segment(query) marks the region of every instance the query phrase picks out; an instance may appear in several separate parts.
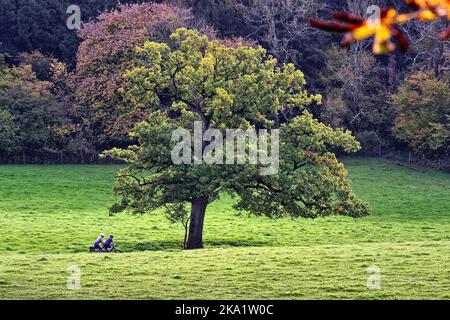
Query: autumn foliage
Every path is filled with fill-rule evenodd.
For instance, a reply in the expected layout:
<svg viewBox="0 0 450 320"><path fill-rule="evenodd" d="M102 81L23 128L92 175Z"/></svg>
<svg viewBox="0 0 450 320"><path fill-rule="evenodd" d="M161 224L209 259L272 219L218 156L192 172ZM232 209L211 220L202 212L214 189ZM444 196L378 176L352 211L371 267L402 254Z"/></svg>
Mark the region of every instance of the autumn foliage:
<svg viewBox="0 0 450 320"><path fill-rule="evenodd" d="M356 41L361 41L373 36L374 38L373 52L376 54L385 54L395 50L396 46L392 40L396 39L401 50L405 52L408 48L408 42L399 27L401 25L416 19L422 21L433 21L442 18L450 20L450 0L405 0L405 3L409 5L414 11L406 13L400 13L396 10L392 8L385 9L381 11L379 17L375 17L371 19L366 19L343 12L333 13L332 16L337 22L328 22L316 19L312 19L310 22L312 26L327 31L345 33L342 43L343 46L347 46ZM450 38L450 27L440 34L440 38L444 40Z"/></svg>
<svg viewBox="0 0 450 320"><path fill-rule="evenodd" d="M76 94L77 101L94 123L96 132L94 133L98 138L100 143L108 140L112 137L124 137L134 124L146 118L145 110L130 109L123 95L127 85L123 77L124 71L134 67L136 62L132 58L134 48L140 46L147 40L162 41L167 39L169 35L179 27L187 25L192 18L189 10L163 4L146 3L139 5L120 5L114 10L103 13L95 21L85 24L79 33L82 40L78 53L76 74L73 80Z"/></svg>
<svg viewBox="0 0 450 320"><path fill-rule="evenodd" d="M407 143L414 151L422 153L434 153L443 156L447 155L450 151L450 91L449 82L444 79L437 79L431 74L424 72L419 72L409 76L399 89L398 93L393 96L393 104L397 111L397 117L393 131L398 139Z"/></svg>

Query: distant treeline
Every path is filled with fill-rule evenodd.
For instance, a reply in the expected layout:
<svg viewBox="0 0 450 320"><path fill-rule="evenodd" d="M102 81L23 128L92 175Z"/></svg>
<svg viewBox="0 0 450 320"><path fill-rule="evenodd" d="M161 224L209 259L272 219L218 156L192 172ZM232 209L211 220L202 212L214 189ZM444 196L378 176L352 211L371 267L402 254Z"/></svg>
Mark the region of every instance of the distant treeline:
<svg viewBox="0 0 450 320"><path fill-rule="evenodd" d="M322 106L313 111L315 116L330 125L351 130L361 143L363 155L407 154L411 151L418 158L436 161L448 159L450 152L450 57L449 42L440 41L437 34L446 26L444 21L432 24L411 23L402 27L410 39L411 47L407 54L396 53L386 56L373 56L369 41L358 43L349 48L339 47L339 38L309 27L309 19L313 17L327 18L332 11L349 11L360 16L366 16L370 5L393 6L403 11L403 1L367 0L358 1L300 0L253 0L121 1L117 11L108 11L118 6L118 0L31 0L0 0L0 163L90 163L99 161L98 154L107 149L124 146L136 142L127 134L135 123L146 120L146 107L135 101L130 102L123 74L137 65L135 60L131 62L129 53L147 40L164 42L177 27L196 28L211 37L231 39L236 43L262 46L281 63L294 63L305 75L309 91L323 94ZM66 27L67 7L73 4L80 5L83 25L79 33Z"/></svg>

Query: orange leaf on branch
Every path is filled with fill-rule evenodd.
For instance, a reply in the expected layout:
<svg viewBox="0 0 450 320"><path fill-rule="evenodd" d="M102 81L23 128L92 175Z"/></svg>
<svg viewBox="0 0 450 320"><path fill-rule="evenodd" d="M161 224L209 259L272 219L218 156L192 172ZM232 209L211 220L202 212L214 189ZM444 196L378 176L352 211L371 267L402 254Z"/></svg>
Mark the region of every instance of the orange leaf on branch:
<svg viewBox="0 0 450 320"><path fill-rule="evenodd" d="M415 14L419 20L424 21L432 21L436 20L440 17L447 18L445 19L450 20L450 0L405 0L405 2L417 10ZM440 37L443 41L450 38L450 27L444 31L440 33Z"/></svg>
<svg viewBox="0 0 450 320"><path fill-rule="evenodd" d="M310 24L314 27L330 32L338 32L345 33L342 43L343 46L347 46L357 41L361 41L373 36L374 38L373 52L376 54L386 54L395 50L396 46L392 40L396 39L401 51L406 52L409 46L408 41L401 31L398 26L411 20L416 19L423 21L432 21L442 17L446 18L450 21L450 0L405 0L405 2L416 10L416 12L400 14L394 9L390 8L382 11L379 19L365 19L343 12L333 13L332 16L337 22L329 22L316 19L311 19ZM450 38L450 27L440 34L440 38L444 40Z"/></svg>
<svg viewBox="0 0 450 320"><path fill-rule="evenodd" d="M426 21L433 21L440 17L445 17L450 20L450 0L405 0L405 2L416 10L418 15L417 16L419 20Z"/></svg>
<svg viewBox="0 0 450 320"><path fill-rule="evenodd" d="M332 16L335 20L341 21L339 23L327 22L315 19L310 20L311 26L327 31L346 32L342 42L342 46L347 46L356 41L361 41L370 37L374 36L374 42L373 51L377 54L382 54L394 51L396 47L391 38L396 38L402 51L408 50L408 42L402 32L397 28L397 24L408 21L408 17L404 15L399 15L396 10L392 9L382 11L379 19L373 19L369 20L354 16L344 12L333 13Z"/></svg>

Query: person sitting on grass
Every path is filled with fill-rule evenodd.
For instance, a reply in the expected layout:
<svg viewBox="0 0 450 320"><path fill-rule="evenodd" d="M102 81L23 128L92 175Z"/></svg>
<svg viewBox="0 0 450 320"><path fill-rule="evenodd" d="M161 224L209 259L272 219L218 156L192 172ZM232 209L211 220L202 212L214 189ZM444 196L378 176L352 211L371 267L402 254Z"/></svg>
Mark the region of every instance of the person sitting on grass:
<svg viewBox="0 0 450 320"><path fill-rule="evenodd" d="M94 248L100 252L102 252L102 246L101 248L100 244L104 245L103 238L104 240L105 234L101 234L95 241L94 244Z"/></svg>
<svg viewBox="0 0 450 320"><path fill-rule="evenodd" d="M110 236L104 243L104 249L108 252L112 251L114 249L113 236L114 235L110 235Z"/></svg>

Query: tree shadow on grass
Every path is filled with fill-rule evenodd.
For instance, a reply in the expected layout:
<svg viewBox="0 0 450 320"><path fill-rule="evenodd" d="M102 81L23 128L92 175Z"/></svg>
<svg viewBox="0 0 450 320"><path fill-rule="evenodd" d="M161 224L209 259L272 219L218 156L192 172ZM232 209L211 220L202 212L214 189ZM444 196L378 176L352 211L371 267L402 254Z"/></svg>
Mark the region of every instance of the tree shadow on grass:
<svg viewBox="0 0 450 320"><path fill-rule="evenodd" d="M183 243L178 241L158 241L154 242L128 243L127 242L119 243L118 252L123 253L137 252L150 251L181 251L183 247ZM222 248L225 247L259 247L266 246L269 244L266 242L242 241L204 241L204 247L210 249L218 247Z"/></svg>

